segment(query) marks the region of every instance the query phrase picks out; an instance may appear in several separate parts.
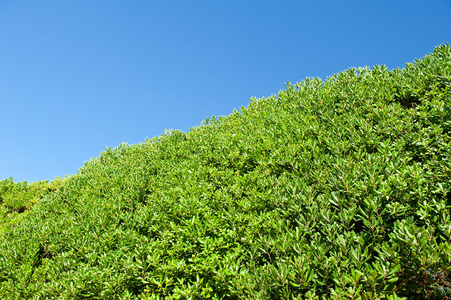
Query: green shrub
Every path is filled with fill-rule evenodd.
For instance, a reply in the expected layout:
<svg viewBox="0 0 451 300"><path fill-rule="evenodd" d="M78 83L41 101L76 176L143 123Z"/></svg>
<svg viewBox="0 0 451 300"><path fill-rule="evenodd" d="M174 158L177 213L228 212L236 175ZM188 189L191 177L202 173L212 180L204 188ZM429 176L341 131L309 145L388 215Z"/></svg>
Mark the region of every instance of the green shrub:
<svg viewBox="0 0 451 300"><path fill-rule="evenodd" d="M347 70L325 80L310 78L294 85L289 84L276 96L251 100L249 106L226 117L210 118L188 132L171 131L137 145L122 145L104 152L84 165L75 176L67 178L51 196L42 198L17 225L9 227L0 238L0 298L144 299L444 299L451 297L451 224L450 220L451 196L450 128L451 122L451 47L442 44L431 53L400 70L389 71L383 66Z"/></svg>
<svg viewBox="0 0 451 300"><path fill-rule="evenodd" d="M0 181L0 233L3 231L4 227L11 226L20 220L29 210L38 201L44 197L54 192L62 183L64 179L58 178L52 181L43 181L33 182L29 184L26 181L18 183L14 183L13 179L10 178Z"/></svg>

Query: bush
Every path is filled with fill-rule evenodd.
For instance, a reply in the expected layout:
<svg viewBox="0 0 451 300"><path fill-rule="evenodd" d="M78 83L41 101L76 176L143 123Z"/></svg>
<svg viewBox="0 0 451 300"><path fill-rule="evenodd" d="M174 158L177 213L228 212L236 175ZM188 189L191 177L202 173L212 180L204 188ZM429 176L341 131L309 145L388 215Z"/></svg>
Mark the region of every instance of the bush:
<svg viewBox="0 0 451 300"><path fill-rule="evenodd" d="M14 183L13 179L11 178L0 181L0 234L5 227L11 226L18 222L25 213L38 201L44 197L54 192L62 183L64 179L58 178L52 181L45 181L33 182L29 184L26 181L18 183Z"/></svg>
<svg viewBox="0 0 451 300"><path fill-rule="evenodd" d="M325 80L310 78L294 85L290 84L276 96L251 100L249 106L226 117L210 118L188 132L171 131L137 145L122 145L104 152L84 165L75 176L67 178L55 192L39 201L17 225L8 228L0 238L0 298L179 299L444 299L451 297L450 267L451 263L450 181L451 50L449 45L441 45L432 53L400 70L389 71L383 66L347 70Z"/></svg>

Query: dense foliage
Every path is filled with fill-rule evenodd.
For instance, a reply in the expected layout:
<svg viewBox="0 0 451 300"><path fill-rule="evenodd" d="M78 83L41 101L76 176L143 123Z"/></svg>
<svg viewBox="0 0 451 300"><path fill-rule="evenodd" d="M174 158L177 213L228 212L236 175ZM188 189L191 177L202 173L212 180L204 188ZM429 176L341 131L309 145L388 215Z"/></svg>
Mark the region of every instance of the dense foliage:
<svg viewBox="0 0 451 300"><path fill-rule="evenodd" d="M104 152L84 165L77 174L66 179L52 195L41 200L18 222L10 226L0 237L0 298L145 299L337 299L445 299L451 297L451 138L451 47L443 44L432 53L400 70L389 71L384 67L349 69L325 80L309 78L295 85L290 84L276 96L252 100L248 107L235 111L228 117L210 118L188 132L171 131L137 145L122 145Z"/></svg>
<svg viewBox="0 0 451 300"><path fill-rule="evenodd" d="M20 220L23 215L39 200L52 193L61 185L64 179L58 178L52 181L43 181L33 182L29 184L25 181L24 182L14 183L13 179L11 178L0 181L0 235L5 227L11 226Z"/></svg>

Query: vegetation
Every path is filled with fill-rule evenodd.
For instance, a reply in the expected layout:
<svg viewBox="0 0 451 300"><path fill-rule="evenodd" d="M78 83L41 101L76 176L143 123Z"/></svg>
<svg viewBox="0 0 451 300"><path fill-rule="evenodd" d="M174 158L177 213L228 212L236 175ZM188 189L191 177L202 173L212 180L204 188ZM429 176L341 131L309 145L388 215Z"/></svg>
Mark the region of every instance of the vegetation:
<svg viewBox="0 0 451 300"><path fill-rule="evenodd" d="M171 131L137 145L122 145L104 152L84 165L77 174L64 180L57 190L40 199L19 222L10 223L0 237L0 299L67 299L428 299L451 299L451 138L451 49L448 43L435 48L433 53L406 65L405 69L389 71L384 67L349 69L325 80L310 78L294 85L290 84L276 96L251 100L249 106L226 117L210 118L188 132ZM16 207L5 200L2 207ZM19 197L12 201L30 202Z"/></svg>
<svg viewBox="0 0 451 300"><path fill-rule="evenodd" d="M11 226L20 220L31 207L39 200L55 191L62 183L64 179L58 178L52 181L45 181L33 182L29 184L26 181L18 183L14 183L12 178L0 181L0 234L7 227Z"/></svg>

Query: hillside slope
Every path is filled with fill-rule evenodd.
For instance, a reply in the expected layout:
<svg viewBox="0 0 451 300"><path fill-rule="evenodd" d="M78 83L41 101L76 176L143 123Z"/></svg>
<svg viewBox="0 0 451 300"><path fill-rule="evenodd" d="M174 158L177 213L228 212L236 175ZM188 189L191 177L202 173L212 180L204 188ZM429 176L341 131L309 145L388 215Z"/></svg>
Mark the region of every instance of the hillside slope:
<svg viewBox="0 0 451 300"><path fill-rule="evenodd" d="M0 238L0 298L139 299L372 299L406 297L410 299L443 299L451 296L451 160L451 47L443 44L432 53L400 70L389 71L384 67L349 69L325 80L309 78L295 85L290 84L276 96L251 100L249 106L226 117L210 118L188 132L171 131L137 145L122 145L106 151L84 165L75 176L67 178L55 192L39 201L21 221L8 228Z"/></svg>

